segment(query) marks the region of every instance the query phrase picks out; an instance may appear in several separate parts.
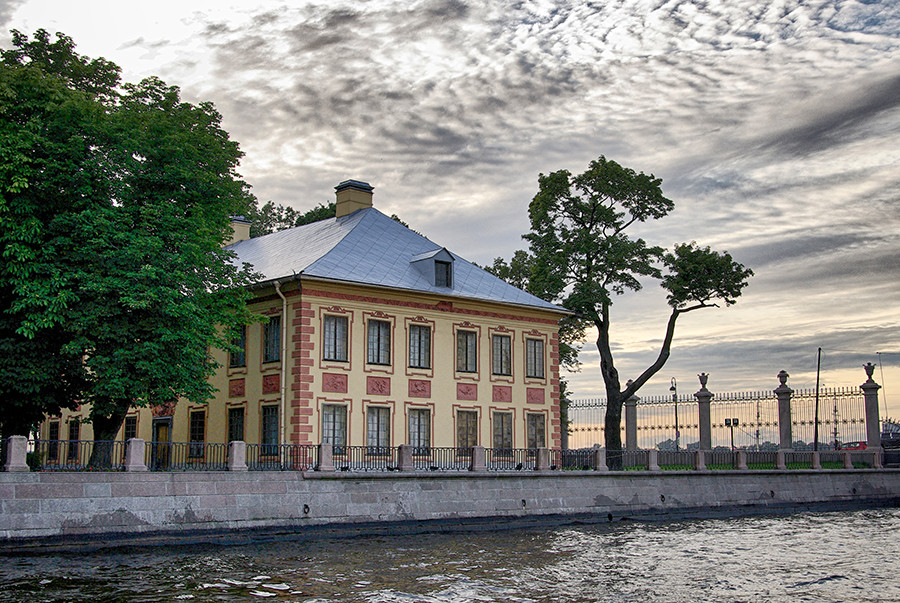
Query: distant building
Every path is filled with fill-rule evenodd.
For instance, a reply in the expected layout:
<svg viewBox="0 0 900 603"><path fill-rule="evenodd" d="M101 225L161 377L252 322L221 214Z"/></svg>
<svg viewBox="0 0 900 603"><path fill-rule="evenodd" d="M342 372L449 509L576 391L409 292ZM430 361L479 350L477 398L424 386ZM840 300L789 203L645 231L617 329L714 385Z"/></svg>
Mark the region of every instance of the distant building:
<svg viewBox="0 0 900 603"><path fill-rule="evenodd" d="M338 445L449 447L526 448L560 446L558 320L568 312L512 286L372 208L372 186L351 179L337 186L337 217L249 240L249 224L236 222L231 249L264 276L249 301L251 309L269 321L248 326L240 338L240 353L213 352L222 367L211 380L219 393L207 404L178 404L131 410L119 437L140 437L148 441L223 442L235 440L264 444L329 442ZM75 415L66 413L60 418L50 418L42 427L43 439L90 439L90 427L71 420Z"/></svg>

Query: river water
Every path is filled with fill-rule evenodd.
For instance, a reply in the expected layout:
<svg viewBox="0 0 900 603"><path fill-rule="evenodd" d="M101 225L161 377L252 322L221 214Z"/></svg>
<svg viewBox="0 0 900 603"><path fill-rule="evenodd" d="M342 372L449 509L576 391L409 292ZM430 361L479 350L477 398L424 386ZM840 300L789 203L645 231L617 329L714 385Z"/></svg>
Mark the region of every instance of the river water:
<svg viewBox="0 0 900 603"><path fill-rule="evenodd" d="M294 541L235 546L123 549L113 551L0 558L0 601L295 601L309 603L340 601L381 603L394 602L613 602L900 601L900 508L668 522L622 521L599 525L538 528L524 530Z"/></svg>

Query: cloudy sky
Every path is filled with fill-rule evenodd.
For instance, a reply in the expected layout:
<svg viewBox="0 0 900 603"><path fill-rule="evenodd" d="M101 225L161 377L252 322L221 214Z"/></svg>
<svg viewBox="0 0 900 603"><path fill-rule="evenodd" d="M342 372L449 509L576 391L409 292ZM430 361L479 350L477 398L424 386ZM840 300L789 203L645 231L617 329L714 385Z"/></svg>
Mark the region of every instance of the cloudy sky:
<svg viewBox="0 0 900 603"><path fill-rule="evenodd" d="M672 359L642 394L664 394L673 375L684 393L697 390L696 373L709 372L711 391L771 389L781 368L789 371L794 388L815 387L817 347L823 348L822 381L826 386L858 386L866 377L860 365L875 361L892 417L900 417L900 5L894 0L631 0L580 2L481 0L254 2L163 0L157 2L14 0L0 3L1 44L8 48L10 28L31 34L39 27L72 35L82 54L116 61L128 82L154 74L181 88L187 101L213 100L245 154L241 172L259 198L306 209L332 199L335 184L351 177L374 185L376 206L469 260L484 264L522 248L529 202L536 192L538 174L565 168L576 173L601 154L631 168L658 176L677 210L641 232L651 243L667 246L690 240L729 252L757 273L737 306L689 313L679 320ZM613 332L621 376L634 377L655 358L667 317L663 291L650 282L643 292L616 299ZM582 373L569 377L578 397L602 395L595 346L585 343Z"/></svg>

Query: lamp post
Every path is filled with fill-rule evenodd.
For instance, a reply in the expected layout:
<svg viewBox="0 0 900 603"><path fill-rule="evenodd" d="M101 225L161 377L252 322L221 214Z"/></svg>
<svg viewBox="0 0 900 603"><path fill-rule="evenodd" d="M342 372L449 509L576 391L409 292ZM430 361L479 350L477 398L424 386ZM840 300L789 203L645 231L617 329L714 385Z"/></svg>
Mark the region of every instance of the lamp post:
<svg viewBox="0 0 900 603"><path fill-rule="evenodd" d="M675 450L678 451L679 449L679 438L680 436L678 422L678 409L677 388L677 384L676 379L672 376L671 381L670 391L672 392L672 398L674 403L675 415Z"/></svg>
<svg viewBox="0 0 900 603"><path fill-rule="evenodd" d="M725 426L730 428L731 442L731 447L733 453L735 449L734 440L734 427L736 427L740 424L738 418L725 418Z"/></svg>

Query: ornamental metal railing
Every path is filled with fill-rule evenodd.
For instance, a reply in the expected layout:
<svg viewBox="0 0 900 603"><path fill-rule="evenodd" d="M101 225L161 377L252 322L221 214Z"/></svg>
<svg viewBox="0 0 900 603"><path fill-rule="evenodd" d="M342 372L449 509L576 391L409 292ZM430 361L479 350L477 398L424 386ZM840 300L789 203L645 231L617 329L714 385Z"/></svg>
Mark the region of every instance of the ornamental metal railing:
<svg viewBox="0 0 900 603"><path fill-rule="evenodd" d="M471 466L473 454L471 447L412 447L412 460L414 469L418 471L468 471Z"/></svg>
<svg viewBox="0 0 900 603"><path fill-rule="evenodd" d="M398 451L397 447L377 446L334 446L333 451L333 463L336 471L394 471L399 470Z"/></svg>
<svg viewBox="0 0 900 603"><path fill-rule="evenodd" d="M331 454L333 470L339 472L367 472L411 470L421 472L485 470L491 472L528 472L538 469L540 454L547 454L544 470L597 470L603 456L597 447L572 450L550 449L543 453L538 449L495 448L483 449L483 466L478 465L480 456L471 447L406 447L410 454L402 467L400 447L354 446L334 446ZM696 450L624 450L620 455L624 471L641 471L658 468L663 471L726 470L757 470L862 469L879 467L881 463L880 451L869 450L783 451L730 450L720 449L703 451L701 464ZM33 471L126 471L127 442L119 441L67 441L34 440L28 443L27 463ZM229 444L188 442L145 442L143 463L149 471L225 471L230 469ZM314 471L320 469L320 447L316 445L245 444L242 460L250 471Z"/></svg>
<svg viewBox="0 0 900 603"><path fill-rule="evenodd" d="M30 443L29 449L31 450L29 462L33 470L38 469L44 471L124 471L125 441L61 440L35 440Z"/></svg>
<svg viewBox="0 0 900 603"><path fill-rule="evenodd" d="M485 466L488 471L513 471L534 470L536 467L537 455L537 449L496 448L485 449Z"/></svg>
<svg viewBox="0 0 900 603"><path fill-rule="evenodd" d="M246 444L246 463L248 470L255 471L307 471L315 469L318 463L318 446L312 445L296 445Z"/></svg>
<svg viewBox="0 0 900 603"><path fill-rule="evenodd" d="M228 469L228 445L220 443L190 442L147 442L145 446L145 464L150 471L223 471Z"/></svg>

